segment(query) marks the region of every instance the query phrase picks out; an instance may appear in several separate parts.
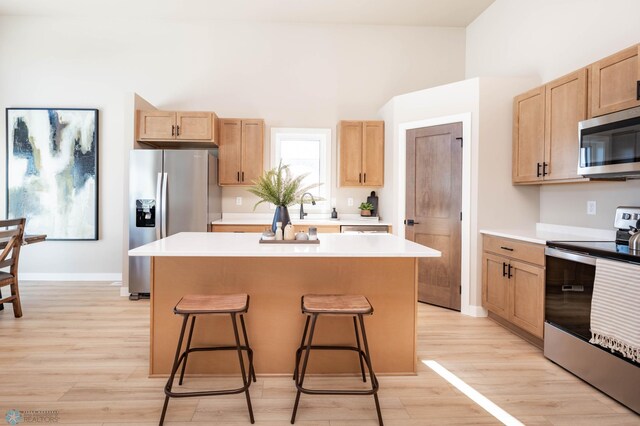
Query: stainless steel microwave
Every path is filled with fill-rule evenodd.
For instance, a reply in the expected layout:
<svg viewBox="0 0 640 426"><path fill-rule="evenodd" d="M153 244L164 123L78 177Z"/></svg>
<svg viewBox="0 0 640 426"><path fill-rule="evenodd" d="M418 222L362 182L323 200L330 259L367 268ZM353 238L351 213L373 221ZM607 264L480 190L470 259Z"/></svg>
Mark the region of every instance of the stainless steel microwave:
<svg viewBox="0 0 640 426"><path fill-rule="evenodd" d="M640 178L640 107L626 110L579 122L579 151L578 174L583 176L608 178L613 177L631 177Z"/></svg>

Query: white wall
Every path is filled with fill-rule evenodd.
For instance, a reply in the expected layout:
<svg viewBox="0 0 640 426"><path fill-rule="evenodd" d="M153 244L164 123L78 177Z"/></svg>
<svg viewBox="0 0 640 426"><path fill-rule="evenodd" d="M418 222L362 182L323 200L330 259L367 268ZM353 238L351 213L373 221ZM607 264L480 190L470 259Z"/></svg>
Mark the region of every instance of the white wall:
<svg viewBox="0 0 640 426"><path fill-rule="evenodd" d="M540 0L536 1L520 0L497 0L467 28L466 63L466 76L532 76L539 79L540 83L547 82L634 44L640 42L640 26L637 21L640 14L640 2L636 0ZM640 205L640 181L623 182L567 184L542 186L540 192L540 221L550 223L608 229L613 227L613 213L617 205ZM597 214L593 216L586 215L586 200L594 200L598 202Z"/></svg>
<svg viewBox="0 0 640 426"><path fill-rule="evenodd" d="M184 110L212 110L222 117L260 117L266 119L268 136L270 127L335 127L339 119L362 119L377 118L378 107L393 95L462 79L464 74L464 29L415 27L223 23L202 21L145 21L73 19L0 16L0 106L5 107L35 106L74 107L94 107L100 110L100 240L95 242L48 242L25 248L20 269L27 273L99 273L117 275L122 270L124 177L123 160L130 146L127 95L136 91L158 108ZM369 191L336 190L339 211L346 212L342 207L347 195L362 199ZM224 206L231 209L233 197L246 192L228 189ZM5 144L1 144L0 164L5 164ZM5 205L4 192L0 190L0 207ZM250 212L253 203L245 197L245 206ZM5 174L0 172L0 187L4 187ZM4 117L2 113L0 127L4 128Z"/></svg>

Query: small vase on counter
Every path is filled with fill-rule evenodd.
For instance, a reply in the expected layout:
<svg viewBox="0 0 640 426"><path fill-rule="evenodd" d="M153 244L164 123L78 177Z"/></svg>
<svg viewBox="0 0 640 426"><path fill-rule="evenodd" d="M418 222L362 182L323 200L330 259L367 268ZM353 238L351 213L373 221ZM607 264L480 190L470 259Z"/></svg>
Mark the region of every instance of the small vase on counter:
<svg viewBox="0 0 640 426"><path fill-rule="evenodd" d="M276 222L275 240L283 240L283 236L282 223L280 222Z"/></svg>
<svg viewBox="0 0 640 426"><path fill-rule="evenodd" d="M284 231L284 240L289 241L295 240L295 233L293 227L290 222L285 226Z"/></svg>

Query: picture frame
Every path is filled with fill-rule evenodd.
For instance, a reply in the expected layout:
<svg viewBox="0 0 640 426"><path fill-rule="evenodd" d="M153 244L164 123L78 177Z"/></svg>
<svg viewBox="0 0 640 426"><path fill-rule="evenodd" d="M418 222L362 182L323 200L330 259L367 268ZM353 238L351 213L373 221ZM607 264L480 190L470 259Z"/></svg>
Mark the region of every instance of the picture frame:
<svg viewBox="0 0 640 426"><path fill-rule="evenodd" d="M99 240L99 110L90 108L40 108L6 108L6 213L8 218L26 217L25 234L47 234L47 240L74 241Z"/></svg>

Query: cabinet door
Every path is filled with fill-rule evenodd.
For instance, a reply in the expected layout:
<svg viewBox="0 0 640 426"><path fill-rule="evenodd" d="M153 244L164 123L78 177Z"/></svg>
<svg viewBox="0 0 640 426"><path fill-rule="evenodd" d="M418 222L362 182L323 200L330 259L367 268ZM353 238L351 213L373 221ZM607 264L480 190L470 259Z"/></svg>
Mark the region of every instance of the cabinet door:
<svg viewBox="0 0 640 426"><path fill-rule="evenodd" d="M529 183L542 181L542 164L544 160L544 115L545 97L544 86L530 91L518 96L514 99L513 124L513 140L512 179L513 183Z"/></svg>
<svg viewBox="0 0 640 426"><path fill-rule="evenodd" d="M252 182L262 175L263 171L264 124L263 120L256 119L254 120L242 120L242 164L240 180L242 185L252 185Z"/></svg>
<svg viewBox="0 0 640 426"><path fill-rule="evenodd" d="M138 129L139 133L138 138L140 140L168 140L175 139L176 113L174 112L160 111L138 111Z"/></svg>
<svg viewBox="0 0 640 426"><path fill-rule="evenodd" d="M340 164L340 186L362 186L362 154L363 126L361 121L341 121L339 125L339 134L340 156L339 160Z"/></svg>
<svg viewBox="0 0 640 426"><path fill-rule="evenodd" d="M578 122L586 119L587 113L587 70L583 69L547 84L545 91L545 159L546 165L543 180L555 180L578 179L582 177L577 174L578 158Z"/></svg>
<svg viewBox="0 0 640 426"><path fill-rule="evenodd" d="M614 54L595 63L591 67L590 79L591 97L591 116L594 117L634 107L640 105L640 95L638 86L640 79L640 44Z"/></svg>
<svg viewBox="0 0 640 426"><path fill-rule="evenodd" d="M544 268L534 266L511 260L511 277L509 280L509 296L510 300L509 307L509 319L513 324L534 335L543 338L544 307Z"/></svg>
<svg viewBox="0 0 640 426"><path fill-rule="evenodd" d="M363 124L363 153L362 184L365 186L380 187L384 185L384 121L365 121Z"/></svg>
<svg viewBox="0 0 640 426"><path fill-rule="evenodd" d="M212 114L205 112L179 112L175 114L177 118L176 135L177 139L197 141L197 140L210 141L212 140Z"/></svg>
<svg viewBox="0 0 640 426"><path fill-rule="evenodd" d="M236 185L240 184L242 131L241 120L237 119L219 119L220 128L219 131L219 185Z"/></svg>
<svg viewBox="0 0 640 426"><path fill-rule="evenodd" d="M509 280L504 276L509 260L503 257L484 252L483 258L483 290L482 294L483 298L483 305L492 312L506 319L510 318L508 306L509 300L508 286Z"/></svg>

